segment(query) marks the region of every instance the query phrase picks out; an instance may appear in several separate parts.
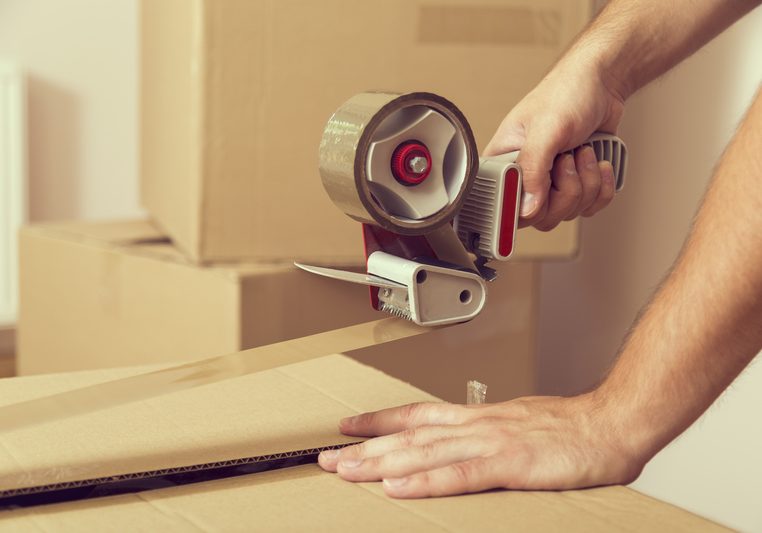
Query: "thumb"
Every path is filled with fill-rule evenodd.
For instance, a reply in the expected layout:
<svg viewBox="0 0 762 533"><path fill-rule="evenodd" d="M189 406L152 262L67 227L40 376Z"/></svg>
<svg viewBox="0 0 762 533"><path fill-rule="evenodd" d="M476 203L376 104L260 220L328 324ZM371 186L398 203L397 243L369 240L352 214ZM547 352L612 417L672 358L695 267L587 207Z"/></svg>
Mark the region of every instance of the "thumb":
<svg viewBox="0 0 762 533"><path fill-rule="evenodd" d="M556 155L564 149L558 130L550 128L533 128L529 133L523 146L521 147L517 161L522 170L522 197L520 214L523 219L532 219L545 210L551 183L550 173Z"/></svg>

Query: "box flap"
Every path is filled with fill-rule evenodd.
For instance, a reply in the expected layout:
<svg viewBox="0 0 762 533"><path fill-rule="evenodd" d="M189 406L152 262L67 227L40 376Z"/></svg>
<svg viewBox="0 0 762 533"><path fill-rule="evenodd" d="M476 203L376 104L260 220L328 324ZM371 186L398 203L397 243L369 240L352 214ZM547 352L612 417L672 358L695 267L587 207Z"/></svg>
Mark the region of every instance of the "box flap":
<svg viewBox="0 0 762 533"><path fill-rule="evenodd" d="M75 221L35 224L24 229L24 231L34 231L46 234L55 234L70 240L78 240L120 245L124 245L145 242L169 241L169 239L146 219L130 219L126 220L103 221L99 222Z"/></svg>
<svg viewBox="0 0 762 533"><path fill-rule="evenodd" d="M266 273L287 271L295 269L291 261L258 261L220 263L206 267L200 267L194 263L177 248L166 234L161 231L148 219L121 220L91 222L83 221L71 221L36 224L23 227L21 232L25 235L53 239L106 249L112 248L129 249L130 254L197 268L203 268L207 272L235 278Z"/></svg>
<svg viewBox="0 0 762 533"><path fill-rule="evenodd" d="M412 387L371 369L337 356L301 365L286 366L84 415L6 432L0 439L0 490L28 486L30 477L35 485L58 481L68 481L183 466L311 448L356 440L339 435L336 424L338 417L400 403L432 398ZM45 384L59 380L57 376L10 379L2 383L2 404L15 403L49 391ZM59 378L74 388L94 379L102 381L109 373L72 374ZM51 435L55 435L56 447L50 447Z"/></svg>
<svg viewBox="0 0 762 533"><path fill-rule="evenodd" d="M249 530L253 528L322 531L348 530L485 531L504 529L551 531L669 530L674 531L723 530L711 522L623 487L563 492L515 492L499 491L442 499L403 501L386 498L379 484L352 484L311 465L241 477L127 495L3 512L0 531L29 527L60 531L129 527L138 530ZM335 429L339 416L406 402L434 399L419 390L338 354L226 382L225 386L213 386L83 418L49 424L32 431L14 431L0 437L0 480L20 470L33 471L65 463L72 469L119 459L126 466L137 466L139 456L165 465L197 460L201 456L270 451L346 441ZM121 369L1 380L3 404L79 387L138 371Z"/></svg>

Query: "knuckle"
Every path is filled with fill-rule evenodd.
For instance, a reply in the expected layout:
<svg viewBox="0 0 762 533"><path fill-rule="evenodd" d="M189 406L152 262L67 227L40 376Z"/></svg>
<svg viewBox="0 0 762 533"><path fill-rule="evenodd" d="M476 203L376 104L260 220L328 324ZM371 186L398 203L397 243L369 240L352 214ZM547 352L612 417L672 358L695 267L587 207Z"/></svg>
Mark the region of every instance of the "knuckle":
<svg viewBox="0 0 762 533"><path fill-rule="evenodd" d="M471 481L473 474L473 468L472 463L465 462L456 463L451 466L451 470L457 484L461 486L466 487L470 486Z"/></svg>
<svg viewBox="0 0 762 533"><path fill-rule="evenodd" d="M414 422L419 419L425 409L425 404L421 403L413 403L400 407L400 416L403 421L410 422Z"/></svg>
<svg viewBox="0 0 762 533"><path fill-rule="evenodd" d="M418 436L418 429L412 428L399 433L399 440L400 444L404 447L408 447L412 446L416 443Z"/></svg>
<svg viewBox="0 0 762 533"><path fill-rule="evenodd" d="M602 186L602 179L600 173L594 171L580 174L581 180L584 184L585 187L593 191L601 190L600 189Z"/></svg>
<svg viewBox="0 0 762 533"><path fill-rule="evenodd" d="M428 471L424 471L416 474L416 480L418 485L424 489L428 493L432 495L437 495L436 489L440 487L433 487L431 476Z"/></svg>
<svg viewBox="0 0 762 533"><path fill-rule="evenodd" d="M575 179L563 192L566 197L573 202L578 202L582 197L583 193L583 189L581 184L579 180Z"/></svg>
<svg viewBox="0 0 762 533"><path fill-rule="evenodd" d="M451 424L449 425L463 423L471 419L474 415L472 410L463 405L444 403L442 404L436 404L436 409L440 409L439 414L440 422L444 424Z"/></svg>
<svg viewBox="0 0 762 533"><path fill-rule="evenodd" d="M425 461L431 459L435 457L437 453L438 444L435 442L431 442L433 443L428 443L423 445L419 447L419 452L421 460Z"/></svg>
<svg viewBox="0 0 762 533"><path fill-rule="evenodd" d="M368 457L362 459L362 467L366 469L374 470L384 465L387 461L387 455L382 455L380 456Z"/></svg>
<svg viewBox="0 0 762 533"><path fill-rule="evenodd" d="M516 420L532 418L532 410L525 400L520 398L509 402L506 405L506 417Z"/></svg>
<svg viewBox="0 0 762 533"><path fill-rule="evenodd" d="M339 458L343 458L357 456L363 456L366 450L366 446L364 442L359 444L353 445L342 448L339 452Z"/></svg>
<svg viewBox="0 0 762 533"><path fill-rule="evenodd" d="M376 413L371 412L367 412L361 414L356 417L356 421L355 425L364 427L371 426L375 423L377 417Z"/></svg>

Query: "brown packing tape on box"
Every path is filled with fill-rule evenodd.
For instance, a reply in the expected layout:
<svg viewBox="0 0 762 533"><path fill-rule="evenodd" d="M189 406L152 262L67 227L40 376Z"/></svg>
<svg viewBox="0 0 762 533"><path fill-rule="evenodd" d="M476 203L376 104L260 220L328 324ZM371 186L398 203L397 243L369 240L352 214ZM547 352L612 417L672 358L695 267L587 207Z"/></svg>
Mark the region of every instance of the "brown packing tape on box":
<svg viewBox="0 0 762 533"><path fill-rule="evenodd" d="M404 320L389 318L217 357L148 372L0 407L0 433L28 430L39 424L61 422L77 425L77 417L116 408L137 402L145 402L153 398L215 384L225 387L222 382L335 353L356 350L397 340L431 331ZM68 464L34 474L24 473L20 478L8 473L0 476L0 491L109 476L222 461L265 454L261 453L249 453L242 455L203 457L194 463L175 463L171 465L154 463L152 457L140 464L141 458L128 470L124 470L124 463L83 466L77 469ZM300 449L286 447L285 449L269 450L267 454ZM281 394L276 391L271 400L277 402ZM333 442L323 442L320 446L333 445Z"/></svg>
<svg viewBox="0 0 762 533"><path fill-rule="evenodd" d="M125 404L215 383L270 369L303 361L330 354L357 350L421 334L436 328L423 328L403 319L388 318L376 321L220 356L153 371L127 378L7 406L0 408L0 432L14 430L42 423L80 415Z"/></svg>
<svg viewBox="0 0 762 533"><path fill-rule="evenodd" d="M311 465L236 478L134 494L2 512L0 516L0 532L30 529L51 531L124 530L155 531L249 531L253 530L324 531L495 531L499 530L585 532L620 530L725 531L716 524L623 487L561 492L521 492L499 491L440 499L403 501L386 498L379 483L352 484ZM195 463L204 458L252 455L349 441L338 433L335 422L342 416L417 401L433 401L434 397L343 356L334 355L250 375L220 383L71 419L0 434L0 481L10 475L48 473L65 463L73 471L103 472L108 464L118 464L127 470ZM141 369L113 369L0 380L0 403L14 403L133 375Z"/></svg>

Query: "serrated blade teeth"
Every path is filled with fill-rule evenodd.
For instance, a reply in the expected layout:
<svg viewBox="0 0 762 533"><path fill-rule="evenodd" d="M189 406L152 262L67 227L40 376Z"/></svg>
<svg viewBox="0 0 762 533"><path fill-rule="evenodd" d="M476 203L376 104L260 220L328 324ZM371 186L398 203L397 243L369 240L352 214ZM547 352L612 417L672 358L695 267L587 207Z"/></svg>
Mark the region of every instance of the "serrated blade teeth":
<svg viewBox="0 0 762 533"><path fill-rule="evenodd" d="M384 302L381 302L380 309L381 311L389 313L396 317L405 319L412 320L412 317L410 311Z"/></svg>

